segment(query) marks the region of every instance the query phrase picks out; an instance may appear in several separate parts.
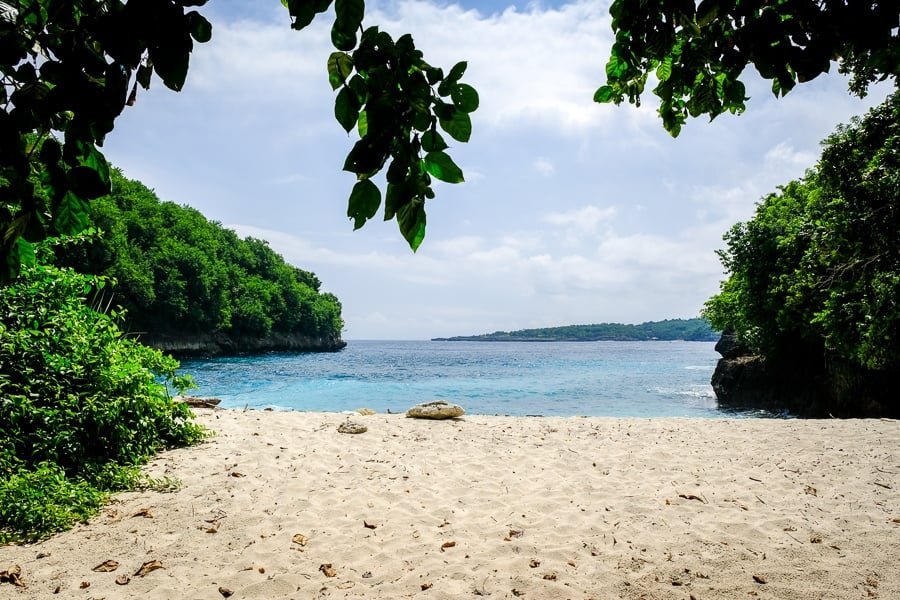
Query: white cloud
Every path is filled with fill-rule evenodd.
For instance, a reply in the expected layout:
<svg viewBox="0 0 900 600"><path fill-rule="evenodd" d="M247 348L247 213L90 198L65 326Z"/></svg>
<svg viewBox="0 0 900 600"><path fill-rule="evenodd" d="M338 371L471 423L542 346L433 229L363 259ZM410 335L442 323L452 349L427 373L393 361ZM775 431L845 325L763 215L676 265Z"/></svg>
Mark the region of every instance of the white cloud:
<svg viewBox="0 0 900 600"><path fill-rule="evenodd" d="M600 224L609 220L616 215L617 209L612 206L602 208L594 205L589 205L580 208L558 213L551 213L544 216L543 221L552 225L566 227L585 233L590 233L595 232Z"/></svg>
<svg viewBox="0 0 900 600"><path fill-rule="evenodd" d="M547 177L551 176L555 172L555 168L554 164L550 161L542 157L540 157L534 161L533 167L536 172L541 175Z"/></svg>

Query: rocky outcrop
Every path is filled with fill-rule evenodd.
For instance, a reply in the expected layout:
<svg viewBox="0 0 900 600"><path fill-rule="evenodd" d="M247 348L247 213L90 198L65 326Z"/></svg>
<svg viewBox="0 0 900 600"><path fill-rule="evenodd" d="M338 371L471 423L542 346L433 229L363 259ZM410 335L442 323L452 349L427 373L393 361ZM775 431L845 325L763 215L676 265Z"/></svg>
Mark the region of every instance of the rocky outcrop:
<svg viewBox="0 0 900 600"><path fill-rule="evenodd" d="M723 339L715 347L723 357L719 360L711 381L720 408L741 410L758 409L804 417L826 418L831 417L900 417L900 396L892 392L896 387L896 375L883 371L868 370L836 359L824 360L822 352L796 352L777 361L750 354L732 339L724 340L728 334L723 334Z"/></svg>
<svg viewBox="0 0 900 600"><path fill-rule="evenodd" d="M263 337L248 337L228 335L223 333L210 334L188 335L165 334L140 336L140 341L149 346L177 356L212 356L261 353L271 351L320 352L332 352L341 350L347 344L338 336L315 337L290 334L273 334Z"/></svg>

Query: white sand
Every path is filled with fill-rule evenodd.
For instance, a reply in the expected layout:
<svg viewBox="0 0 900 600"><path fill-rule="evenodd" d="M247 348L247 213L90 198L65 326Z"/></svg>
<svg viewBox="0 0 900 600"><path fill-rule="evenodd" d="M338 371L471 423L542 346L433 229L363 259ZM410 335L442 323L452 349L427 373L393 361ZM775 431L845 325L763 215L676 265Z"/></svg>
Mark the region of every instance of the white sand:
<svg viewBox="0 0 900 600"><path fill-rule="evenodd" d="M756 598L799 599L900 598L900 422L884 420L820 421L465 417L453 422L426 422L389 414L354 418L370 428L362 435L337 434L336 426L347 418L339 414L205 411L199 419L219 435L201 446L164 453L149 466L153 475L179 478L183 487L174 493L145 492L123 494L90 523L36 545L0 548L0 571L18 563L27 589L0 583L0 598L220 599L220 587L233 591L233 598L478 598L667 599ZM134 574L143 563L156 560L164 567L141 577ZM92 568L109 559L120 563L114 572L94 572ZM293 542L295 534L305 536L306 546Z"/></svg>

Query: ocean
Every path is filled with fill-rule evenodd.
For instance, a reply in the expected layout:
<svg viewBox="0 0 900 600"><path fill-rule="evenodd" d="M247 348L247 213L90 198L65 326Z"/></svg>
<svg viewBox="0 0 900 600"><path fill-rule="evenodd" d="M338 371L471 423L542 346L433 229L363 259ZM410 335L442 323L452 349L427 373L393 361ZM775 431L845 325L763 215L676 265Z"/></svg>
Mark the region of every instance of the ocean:
<svg viewBox="0 0 900 600"><path fill-rule="evenodd" d="M508 415L647 417L704 417L773 416L758 412L731 412L719 409L709 381L718 358L712 342L444 342L422 341L352 341L338 353L272 353L263 355L183 360L181 371L191 374L198 386L191 394L221 398L223 407L338 412L367 407L379 412L403 412L416 403L438 399L462 405L469 414Z"/></svg>

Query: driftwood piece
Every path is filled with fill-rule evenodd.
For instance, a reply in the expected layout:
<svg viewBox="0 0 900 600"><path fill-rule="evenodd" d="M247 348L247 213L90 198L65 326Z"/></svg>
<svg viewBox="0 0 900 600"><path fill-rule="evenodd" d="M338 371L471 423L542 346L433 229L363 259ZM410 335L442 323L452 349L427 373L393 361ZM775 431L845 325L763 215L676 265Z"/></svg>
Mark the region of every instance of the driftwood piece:
<svg viewBox="0 0 900 600"><path fill-rule="evenodd" d="M184 403L193 408L216 408L221 403L221 399L217 398L204 398L187 396L189 397L179 397L174 400L177 402Z"/></svg>

